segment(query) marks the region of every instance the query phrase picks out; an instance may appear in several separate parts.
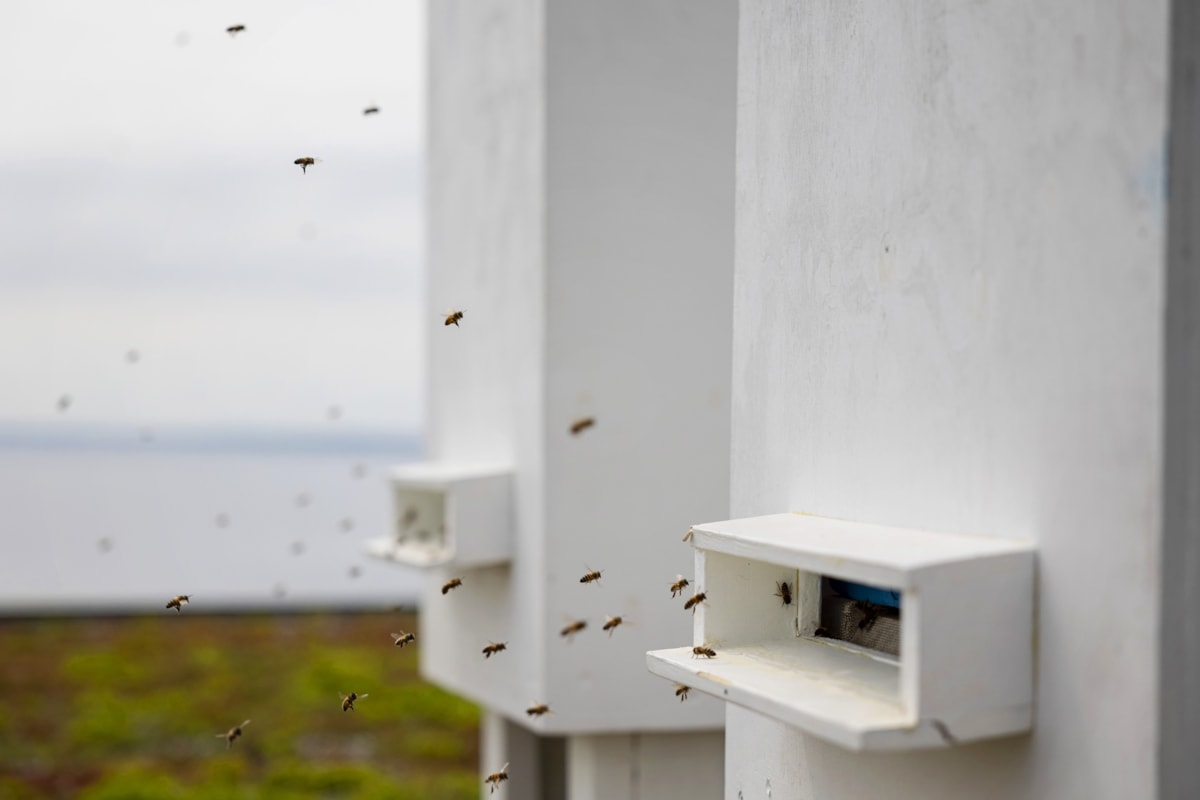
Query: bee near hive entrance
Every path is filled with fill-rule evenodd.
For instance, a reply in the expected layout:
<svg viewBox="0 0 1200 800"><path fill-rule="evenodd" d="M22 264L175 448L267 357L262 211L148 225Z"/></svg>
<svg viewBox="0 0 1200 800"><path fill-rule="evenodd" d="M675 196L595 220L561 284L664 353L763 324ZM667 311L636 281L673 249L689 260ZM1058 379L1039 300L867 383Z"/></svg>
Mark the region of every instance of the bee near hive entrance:
<svg viewBox="0 0 1200 800"><path fill-rule="evenodd" d="M839 640L899 658L901 647L901 607L900 592L894 590L827 577L821 577L819 626L820 636L832 640Z"/></svg>

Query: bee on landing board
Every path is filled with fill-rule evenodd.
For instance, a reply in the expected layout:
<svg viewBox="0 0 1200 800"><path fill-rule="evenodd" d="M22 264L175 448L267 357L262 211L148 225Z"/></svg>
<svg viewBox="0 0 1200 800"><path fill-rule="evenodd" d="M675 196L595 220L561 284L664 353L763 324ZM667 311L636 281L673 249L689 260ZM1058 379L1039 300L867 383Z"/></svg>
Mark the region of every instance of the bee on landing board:
<svg viewBox="0 0 1200 800"><path fill-rule="evenodd" d="M602 574L602 570L591 570L589 567L589 571L584 574L580 579L579 582L583 584L594 583L598 584Z"/></svg>
<svg viewBox="0 0 1200 800"><path fill-rule="evenodd" d="M576 633L578 633L587 627L587 622L584 620L573 620L566 625L559 633L560 637L567 638L570 642Z"/></svg>
<svg viewBox="0 0 1200 800"><path fill-rule="evenodd" d="M571 434L577 436L585 430L595 425L596 421L594 417L585 417L576 420L571 424L569 430Z"/></svg>
<svg viewBox="0 0 1200 800"><path fill-rule="evenodd" d="M792 592L788 582L784 581L785 582L777 582L777 591L774 596L782 598L781 599L783 607L792 604Z"/></svg>
<svg viewBox="0 0 1200 800"><path fill-rule="evenodd" d="M621 616L606 616L606 620L602 629L608 632L610 639L614 630L625 622Z"/></svg>
<svg viewBox="0 0 1200 800"><path fill-rule="evenodd" d="M689 581L682 575L677 575L676 580L670 587L672 598L675 598L677 594L679 594L689 585Z"/></svg>
<svg viewBox="0 0 1200 800"><path fill-rule="evenodd" d="M313 165L317 163L321 163L321 159L310 157L302 157L295 159L293 163L302 167L302 172L306 173L307 166Z"/></svg>
<svg viewBox="0 0 1200 800"><path fill-rule="evenodd" d="M684 606L685 610L691 609L695 614L695 608L699 606L702 603L706 601L706 592L698 592L686 601Z"/></svg>
<svg viewBox="0 0 1200 800"><path fill-rule="evenodd" d="M441 592L444 596L450 591L462 585L462 578L455 577L446 582L441 588Z"/></svg>
<svg viewBox="0 0 1200 800"><path fill-rule="evenodd" d="M403 648L408 643L415 642L415 635L412 633L408 633L401 631L398 633L392 633L390 634L394 641L394 645Z"/></svg>
<svg viewBox="0 0 1200 800"><path fill-rule="evenodd" d="M229 26L225 29L228 34L232 37L236 37L237 33L238 34L245 31L245 26L241 24L238 24Z"/></svg>
<svg viewBox="0 0 1200 800"><path fill-rule="evenodd" d="M466 310L458 310L450 309L445 315L444 326L454 325L459 328L459 322L464 316Z"/></svg>
<svg viewBox="0 0 1200 800"><path fill-rule="evenodd" d="M548 713L553 714L550 708L547 704L541 703L534 701L526 710L527 715L531 717L539 717Z"/></svg>
<svg viewBox="0 0 1200 800"><path fill-rule="evenodd" d="M677 684L675 688L675 696L679 697L681 703L687 699L690 688L689 686L682 684Z"/></svg>
<svg viewBox="0 0 1200 800"><path fill-rule="evenodd" d="M216 738L224 738L227 742L227 749L231 748L234 741L241 736L243 732L242 729L252 721L248 719L239 724L225 733L216 735Z"/></svg>
<svg viewBox="0 0 1200 800"><path fill-rule="evenodd" d="M492 655L500 652L506 650L506 642L499 643L491 642L483 648L482 652L486 659Z"/></svg>
<svg viewBox="0 0 1200 800"><path fill-rule="evenodd" d="M507 767L510 765L506 762L500 770L485 777L485 784L490 784L490 789L489 794L495 791L501 782L508 780Z"/></svg>
<svg viewBox="0 0 1200 800"><path fill-rule="evenodd" d="M348 695L343 694L340 692L338 693L342 700L341 707L344 712L354 710L354 703L358 700L364 699L369 696L367 693L359 694L352 692Z"/></svg>
<svg viewBox="0 0 1200 800"><path fill-rule="evenodd" d="M692 649L693 658L701 656L712 659L717 656L716 652L707 646L694 646Z"/></svg>
<svg viewBox="0 0 1200 800"><path fill-rule="evenodd" d="M190 596L186 595L180 595L173 598L166 603L165 607L169 609L174 608L177 612L181 612L181 606L190 604Z"/></svg>

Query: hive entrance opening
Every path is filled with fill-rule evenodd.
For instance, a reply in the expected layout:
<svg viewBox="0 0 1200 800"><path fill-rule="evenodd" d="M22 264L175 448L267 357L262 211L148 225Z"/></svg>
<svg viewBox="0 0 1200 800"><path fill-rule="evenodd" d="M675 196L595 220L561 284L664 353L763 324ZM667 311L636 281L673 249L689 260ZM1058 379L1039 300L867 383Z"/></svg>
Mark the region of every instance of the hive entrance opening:
<svg viewBox="0 0 1200 800"><path fill-rule="evenodd" d="M814 635L850 643L896 657L900 656L901 638L901 597L899 591L822 576L821 583L819 625Z"/></svg>

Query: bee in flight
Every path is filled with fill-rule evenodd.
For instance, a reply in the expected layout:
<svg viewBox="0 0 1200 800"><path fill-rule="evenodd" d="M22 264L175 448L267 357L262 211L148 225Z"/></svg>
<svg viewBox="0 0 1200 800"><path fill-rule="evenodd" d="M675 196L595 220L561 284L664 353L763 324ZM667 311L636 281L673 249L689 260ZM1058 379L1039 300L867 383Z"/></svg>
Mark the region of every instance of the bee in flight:
<svg viewBox="0 0 1200 800"><path fill-rule="evenodd" d="M340 692L338 693L342 700L341 705L343 711L350 711L354 710L354 703L358 700L364 699L369 696L367 693L359 694L352 692L348 695L343 694Z"/></svg>
<svg viewBox="0 0 1200 800"><path fill-rule="evenodd" d="M441 593L444 595L450 591L462 585L462 578L455 577L446 582L441 589Z"/></svg>
<svg viewBox="0 0 1200 800"><path fill-rule="evenodd" d="M178 612L180 612L183 605L188 605L191 597L187 595L179 595L168 601L165 606L167 608L173 608Z"/></svg>
<svg viewBox="0 0 1200 800"><path fill-rule="evenodd" d="M227 749L231 748L234 741L241 736L243 732L242 729L252 721L248 719L239 724L225 733L216 735L216 738L224 738L227 742Z"/></svg>
<svg viewBox="0 0 1200 800"><path fill-rule="evenodd" d="M569 429L571 434L577 436L585 430L595 425L596 421L594 417L585 417L576 420L571 424Z"/></svg>
<svg viewBox="0 0 1200 800"><path fill-rule="evenodd" d="M570 622L561 630L559 635L569 641L573 640L573 636L587 627L587 622L584 620L574 620Z"/></svg>
<svg viewBox="0 0 1200 800"><path fill-rule="evenodd" d="M501 782L508 780L507 767L510 765L506 762L500 770L487 776L485 780L485 784L490 784L490 789L489 794L495 791Z"/></svg>
<svg viewBox="0 0 1200 800"><path fill-rule="evenodd" d="M591 570L587 571L580 579L579 582L583 584L593 583L594 582L598 584L602 574L602 570Z"/></svg>
<svg viewBox="0 0 1200 800"><path fill-rule="evenodd" d="M535 700L526 710L527 715L531 717L539 717L548 713L553 713L548 705L543 703L537 703Z"/></svg>
<svg viewBox="0 0 1200 800"><path fill-rule="evenodd" d="M613 631L623 623L623 618L620 616L606 616L606 621L602 629L608 632L611 639Z"/></svg>
<svg viewBox="0 0 1200 800"><path fill-rule="evenodd" d="M369 115L378 114L380 110L377 105L371 105L364 109L363 115Z"/></svg>
<svg viewBox="0 0 1200 800"><path fill-rule="evenodd" d="M238 34L245 31L245 26L241 24L237 24L229 26L224 30L232 37L236 37L237 33Z"/></svg>
<svg viewBox="0 0 1200 800"><path fill-rule="evenodd" d="M678 594L679 594L689 585L689 581L682 575L677 575L676 580L670 587L672 599Z"/></svg>
<svg viewBox="0 0 1200 800"><path fill-rule="evenodd" d="M465 311L463 310L451 310L445 313L444 326L454 325L459 328L459 321L464 317Z"/></svg>
<svg viewBox="0 0 1200 800"><path fill-rule="evenodd" d="M686 601L684 606L685 610L691 609L695 614L695 608L699 606L702 603L706 601L706 592L698 592Z"/></svg>
<svg viewBox="0 0 1200 800"><path fill-rule="evenodd" d="M692 651L693 657L703 656L710 659L716 657L716 652L707 646L693 646Z"/></svg>
<svg viewBox="0 0 1200 800"><path fill-rule="evenodd" d="M788 582L784 581L785 582L777 582L777 591L774 595L781 598L783 607L792 603L792 591Z"/></svg>
<svg viewBox="0 0 1200 800"><path fill-rule="evenodd" d="M402 631L398 633L392 633L390 634L394 641L394 645L402 648L408 643L415 642L415 634Z"/></svg>
<svg viewBox="0 0 1200 800"><path fill-rule="evenodd" d="M306 173L307 166L313 165L317 163L321 163L321 159L310 157L302 157L295 159L293 163L302 167L302 172Z"/></svg>
<svg viewBox="0 0 1200 800"><path fill-rule="evenodd" d="M684 684L677 684L675 688L675 696L679 697L681 703L687 699L690 687Z"/></svg>
<svg viewBox="0 0 1200 800"><path fill-rule="evenodd" d="M506 643L499 643L491 642L483 648L482 652L486 659L492 655L500 652L506 650Z"/></svg>

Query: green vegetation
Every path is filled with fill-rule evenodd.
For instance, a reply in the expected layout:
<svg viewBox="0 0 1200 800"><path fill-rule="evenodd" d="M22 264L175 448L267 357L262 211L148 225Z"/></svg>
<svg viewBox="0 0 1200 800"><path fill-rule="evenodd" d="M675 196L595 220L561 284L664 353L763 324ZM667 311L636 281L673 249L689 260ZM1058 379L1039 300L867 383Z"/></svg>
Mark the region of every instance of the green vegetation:
<svg viewBox="0 0 1200 800"><path fill-rule="evenodd" d="M79 797L83 800L287 800L316 797L367 800L452 800L479 797L477 711L473 706L418 679L416 645L394 648L388 635L391 630L416 630L416 620L409 614L329 614L269 616L202 616L187 608L186 613L137 618L2 620L0 633L0 800ZM248 718L253 721L230 749L218 735ZM352 712L342 712L338 692L370 693Z"/></svg>

